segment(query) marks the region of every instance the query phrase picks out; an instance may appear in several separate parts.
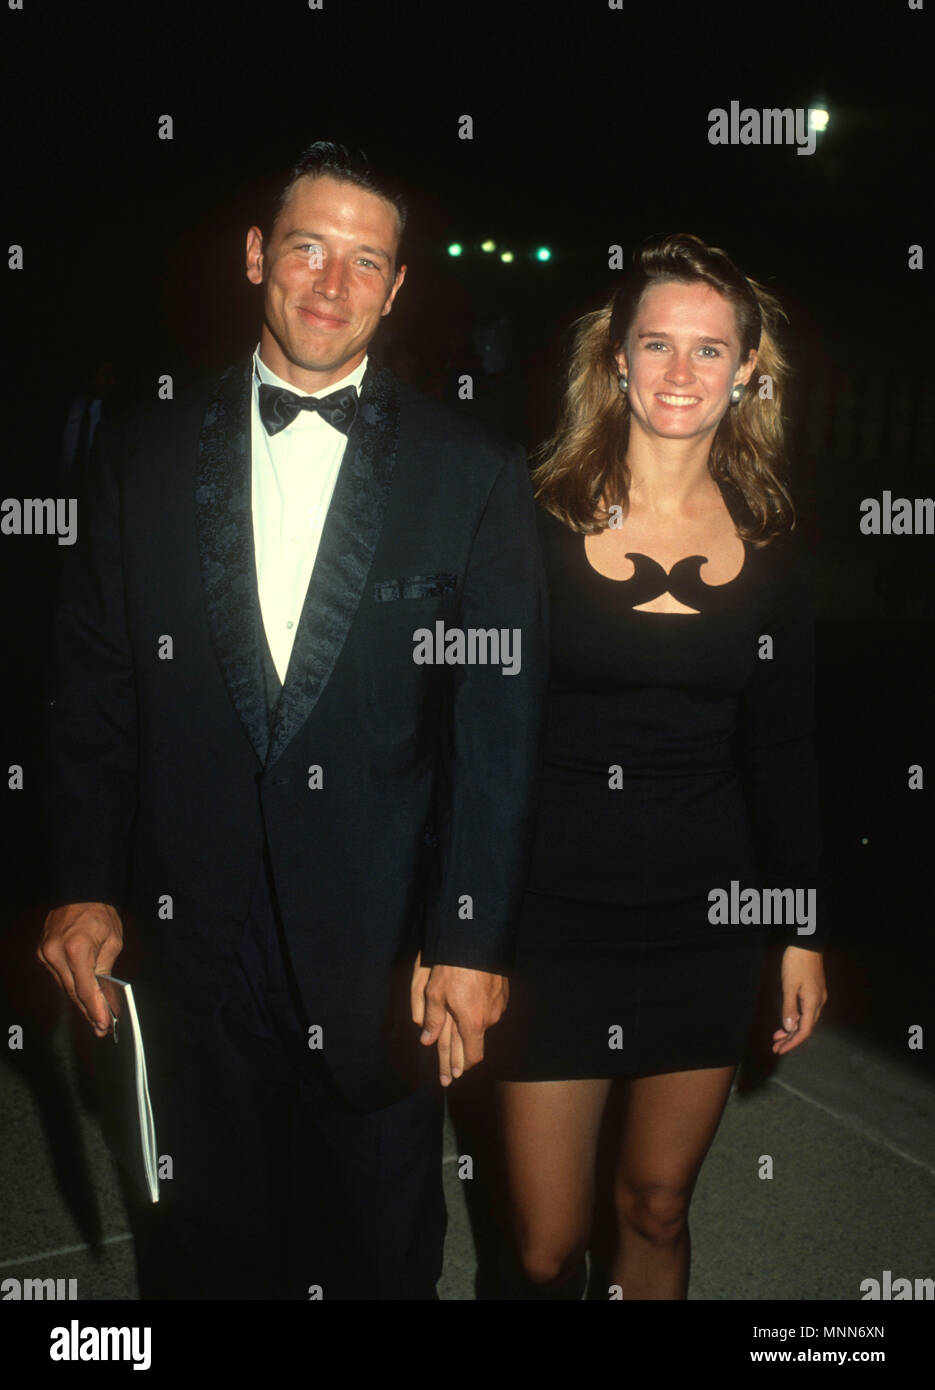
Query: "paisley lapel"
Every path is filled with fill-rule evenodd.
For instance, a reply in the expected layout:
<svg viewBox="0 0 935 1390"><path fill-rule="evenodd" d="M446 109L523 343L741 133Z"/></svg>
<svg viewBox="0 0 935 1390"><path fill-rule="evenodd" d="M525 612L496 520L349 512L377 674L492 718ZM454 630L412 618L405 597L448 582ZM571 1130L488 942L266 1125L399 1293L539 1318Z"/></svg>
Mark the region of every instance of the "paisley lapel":
<svg viewBox="0 0 935 1390"><path fill-rule="evenodd" d="M363 382L358 410L349 437L323 530L274 723L268 757L270 763L279 757L311 714L333 670L358 607L383 522L396 455L399 403L398 387L392 373L370 363Z"/></svg>
<svg viewBox="0 0 935 1390"><path fill-rule="evenodd" d="M269 732L260 643L262 623L255 563L251 483L251 362L228 369L219 379L204 418L199 443L195 496L202 579L214 650L229 694L262 765L268 754Z"/></svg>

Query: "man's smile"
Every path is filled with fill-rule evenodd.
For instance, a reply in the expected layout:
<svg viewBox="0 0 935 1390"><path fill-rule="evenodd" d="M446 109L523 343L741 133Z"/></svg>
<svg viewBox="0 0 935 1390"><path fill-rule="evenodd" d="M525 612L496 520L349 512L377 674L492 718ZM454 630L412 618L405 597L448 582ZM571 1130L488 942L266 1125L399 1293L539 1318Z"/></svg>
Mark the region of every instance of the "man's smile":
<svg viewBox="0 0 935 1390"><path fill-rule="evenodd" d="M348 320L335 316L324 314L319 311L298 306L300 314L304 321L314 327L333 328L345 324Z"/></svg>

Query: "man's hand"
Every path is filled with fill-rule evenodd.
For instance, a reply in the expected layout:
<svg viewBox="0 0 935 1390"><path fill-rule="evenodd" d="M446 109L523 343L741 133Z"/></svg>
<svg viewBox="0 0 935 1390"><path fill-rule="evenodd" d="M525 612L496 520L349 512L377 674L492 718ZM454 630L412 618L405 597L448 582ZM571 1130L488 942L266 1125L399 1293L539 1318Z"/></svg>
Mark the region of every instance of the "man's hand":
<svg viewBox="0 0 935 1390"><path fill-rule="evenodd" d="M420 1041L425 1047L438 1043L440 1081L443 1087L483 1059L484 1032L501 1017L507 1005L509 989L506 976L447 965L421 966L421 952L416 960L411 981L411 1004L413 1021L423 1027Z"/></svg>
<svg viewBox="0 0 935 1390"><path fill-rule="evenodd" d="M779 1055L792 1050L806 1040L812 1033L828 997L825 980L822 955L818 952L789 945L783 953L781 972L783 994L782 1015L783 1027L773 1033L773 1052Z"/></svg>
<svg viewBox="0 0 935 1390"><path fill-rule="evenodd" d="M95 978L95 973L109 973L123 946L122 924L116 909L108 904L92 902L66 905L53 910L46 917L37 955L64 991L80 1009L99 1037L105 1036L110 1028L110 1010Z"/></svg>

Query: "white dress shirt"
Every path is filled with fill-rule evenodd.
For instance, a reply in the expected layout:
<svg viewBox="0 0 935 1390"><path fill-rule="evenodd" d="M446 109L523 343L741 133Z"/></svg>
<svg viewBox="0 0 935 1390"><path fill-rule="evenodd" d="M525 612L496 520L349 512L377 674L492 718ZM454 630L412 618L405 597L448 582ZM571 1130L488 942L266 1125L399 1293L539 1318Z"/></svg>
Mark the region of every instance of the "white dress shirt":
<svg viewBox="0 0 935 1390"><path fill-rule="evenodd" d="M254 354L252 414L252 514L260 607L272 659L283 683L332 495L347 443L347 436L328 424L316 411L300 411L291 425L270 437L259 414L259 384L277 385L301 396L324 396L350 384L359 388L367 366L367 355L351 373L321 392L308 393L277 376L261 361L258 344Z"/></svg>

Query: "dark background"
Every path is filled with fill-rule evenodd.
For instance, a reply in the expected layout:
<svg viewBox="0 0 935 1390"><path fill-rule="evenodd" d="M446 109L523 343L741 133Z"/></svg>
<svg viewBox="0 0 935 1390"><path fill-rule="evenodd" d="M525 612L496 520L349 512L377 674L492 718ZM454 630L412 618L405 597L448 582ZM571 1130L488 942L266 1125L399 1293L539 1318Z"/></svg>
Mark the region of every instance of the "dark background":
<svg viewBox="0 0 935 1390"><path fill-rule="evenodd" d="M607 252L658 232L687 230L726 248L745 272L771 287L789 314L791 488L816 560L819 740L829 866L835 881L836 937L827 961L832 997L827 1016L917 1068L933 1069L932 1054L907 1051L907 1027L931 1022L932 958L929 791L908 791L908 765L931 771L932 538L860 535L862 497L932 495L933 415L926 272L907 270L908 246L927 243L929 192L929 16L897 0L860 6L625 5L428 5L326 0L322 11L276 0L257 6L164 3L135 14L123 3L28 3L23 12L4 11L6 240L24 247L25 269L9 273L3 496L64 495L57 472L66 409L89 369L112 361L122 397L154 396L157 376L171 374L176 388L252 348L259 335L259 296L243 277L243 239L270 189L306 142L327 137L361 145L408 186L413 210L408 279L377 343L387 362L422 388L449 400L459 372L474 374L476 400L458 404L533 448L554 424L566 330L578 315L604 301L616 285ZM42 913L42 855L35 794L41 660L62 550L52 537L0 536L7 664L0 766L24 765L25 790L4 792L6 955L18 1009L53 988L27 958ZM826 107L831 123L808 158L791 147L711 147L707 112L735 100L750 107ZM496 319L506 319L503 369L485 374L481 352ZM488 236L517 255L510 267L476 248ZM175 138L158 140L157 119L171 114ZM474 140L458 139L458 118L474 117ZM553 250L547 265L528 258L540 243ZM457 262L445 253L451 239L466 247Z"/></svg>

